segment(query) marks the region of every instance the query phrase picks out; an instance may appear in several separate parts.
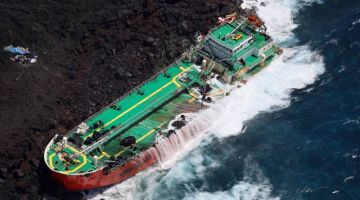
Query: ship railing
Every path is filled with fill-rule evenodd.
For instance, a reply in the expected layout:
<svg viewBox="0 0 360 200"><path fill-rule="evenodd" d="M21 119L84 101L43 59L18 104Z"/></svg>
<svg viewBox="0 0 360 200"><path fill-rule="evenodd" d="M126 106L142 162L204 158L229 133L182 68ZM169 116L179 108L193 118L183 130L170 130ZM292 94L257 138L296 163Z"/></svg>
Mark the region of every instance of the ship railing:
<svg viewBox="0 0 360 200"><path fill-rule="evenodd" d="M261 42L257 44L256 43L256 48L260 48L259 49L263 47L264 45L268 43L268 41L263 41Z"/></svg>
<svg viewBox="0 0 360 200"><path fill-rule="evenodd" d="M190 87L190 83L189 85L186 85L186 87L177 88L175 91L171 91L167 93L156 99L148 106L144 109L144 111L129 118L125 121L119 126L115 129L99 140L82 151L86 154L89 153L106 142L116 137L123 131L127 129L136 123L136 122L156 109L164 103L169 100L177 94L189 87Z"/></svg>
<svg viewBox="0 0 360 200"><path fill-rule="evenodd" d="M167 70L174 65L177 65L182 59L182 57L179 58L174 61L174 62L162 69L140 84L129 91L125 93L121 96L115 100L107 106L98 111L85 120L86 121L90 121L96 117L97 115L106 110L110 108L110 106L114 105L115 104L133 92L137 90L148 82L155 79L158 75L163 73ZM71 134L75 133L78 126L75 127L68 132Z"/></svg>
<svg viewBox="0 0 360 200"><path fill-rule="evenodd" d="M182 87L176 89L176 90L168 92L156 99L148 106L144 109L144 111L138 114L134 115L130 118L129 118L120 125L105 136L102 138L100 140L84 150L83 151L83 152L88 153L105 142L111 139L112 139L112 133L115 138L119 133L120 132L125 130L136 123L138 120L147 115L167 101L174 97L177 94L192 86L195 82L199 82L198 78L191 74L192 78L193 77L189 83L185 84L184 83Z"/></svg>
<svg viewBox="0 0 360 200"><path fill-rule="evenodd" d="M244 20L240 22L240 19L238 20L233 21L238 24L237 25L230 33L229 33L224 37L226 38L231 37L229 36L233 34L248 20L242 16L239 16Z"/></svg>
<svg viewBox="0 0 360 200"><path fill-rule="evenodd" d="M180 60L176 60L175 62L170 65L167 66L156 73L150 77L146 80L142 82L138 85L132 89L125 93L121 96L115 100L110 104L93 115L87 120L85 121L90 121L92 119L98 114L110 107L112 105L118 102L122 99L146 84L148 82L155 79L155 77L156 77L160 74L167 70L179 61Z"/></svg>
<svg viewBox="0 0 360 200"><path fill-rule="evenodd" d="M128 95L137 90L148 82L152 80L160 74L164 73L167 70L174 65L180 64L178 63L185 58L182 57L184 56L181 56L178 58L173 62L153 75L148 79L144 81L140 84L129 91L123 94L123 95L116 99L111 103L107 106L98 111L85 120L86 123L86 121L90 121L93 119L102 112L110 108L110 106L114 105L115 104ZM76 126L71 130L69 132L70 134L74 134L75 133L78 126ZM215 26L209 30L209 33L213 32L216 28L219 28L219 26ZM207 41L205 40L211 36L208 33L205 37L206 39L202 41ZM197 45L194 47L192 48L197 49L201 47ZM76 148L79 148L75 146L73 146Z"/></svg>

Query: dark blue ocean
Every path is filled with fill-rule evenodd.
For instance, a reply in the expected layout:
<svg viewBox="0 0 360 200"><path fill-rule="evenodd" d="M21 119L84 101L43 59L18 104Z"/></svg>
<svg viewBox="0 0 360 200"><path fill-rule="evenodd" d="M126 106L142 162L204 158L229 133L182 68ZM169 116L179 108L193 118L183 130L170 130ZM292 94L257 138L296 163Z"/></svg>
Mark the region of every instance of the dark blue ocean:
<svg viewBox="0 0 360 200"><path fill-rule="evenodd" d="M246 7L257 6L259 15L265 20L269 27L269 32L277 42L284 46L284 55L270 67L262 72L244 88L218 105L213 106L214 111L202 114L214 119L213 125L199 142L170 167L151 170L107 190L86 196L87 198L122 199L241 199L311 199L318 200L337 199L345 200L360 199L360 0L293 1L289 0L265 1L265 7L259 6L260 2L246 1Z"/></svg>

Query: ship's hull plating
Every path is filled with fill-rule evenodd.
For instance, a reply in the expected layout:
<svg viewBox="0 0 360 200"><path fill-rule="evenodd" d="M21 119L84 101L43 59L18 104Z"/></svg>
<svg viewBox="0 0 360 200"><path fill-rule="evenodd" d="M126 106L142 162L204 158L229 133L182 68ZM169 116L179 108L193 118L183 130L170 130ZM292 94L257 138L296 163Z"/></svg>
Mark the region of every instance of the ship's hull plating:
<svg viewBox="0 0 360 200"><path fill-rule="evenodd" d="M71 190L85 190L98 188L115 184L123 181L154 164L157 162L156 156L151 154L151 150L147 150L140 156L132 160L121 166L115 167L116 168L108 171L100 170L90 173L78 175L70 175L59 173L55 171L52 171L52 175L55 180L63 185L64 188Z"/></svg>
<svg viewBox="0 0 360 200"><path fill-rule="evenodd" d="M219 28L208 34L211 39L221 44L227 45L233 54L228 60L234 60L233 69L218 63L210 57L205 56L212 54L212 50L200 52L200 47L196 47L199 55L202 60L202 66L194 65L192 57L196 54L190 55L192 61L188 62L185 57L168 67L166 72L159 73L155 78L147 82L147 87L143 85L139 86L136 96L129 99L121 98L108 107L104 111L89 119L85 125L79 125L77 129L69 132L68 137L60 138L61 141L54 144L54 140L59 138L55 136L46 149L44 156L45 161L52 171L53 177L67 189L74 190L85 190L98 188L115 184L123 181L154 164L161 158L153 146L156 142L156 134L168 137L172 130L166 130L166 122L178 114L182 114L184 110L196 107L202 108L203 102L209 102L225 96L233 89L245 83L251 77L270 63L274 55L283 52L265 35L259 33L245 37L255 42L251 44L245 43L252 48L251 55L244 58L244 42L238 41L236 45L242 48L241 52L238 47L226 41L231 39L223 37L223 32L233 34L240 26L234 27L227 24L227 28ZM125 141L130 136L135 139L135 147L143 152L134 157L134 152L126 155L127 148L119 143ZM112 158L121 159L133 159L121 165L113 166L109 169L105 168L98 169L94 164L99 162L102 167L111 165ZM69 141L75 143L80 140L80 149L67 145ZM183 91L186 95L169 105L170 100L175 100ZM240 39L247 34L239 31ZM240 80L242 82L228 86L236 80ZM124 104L126 111L118 112ZM185 115L183 119L179 120L180 124L185 123ZM80 134L76 140L75 134L78 130ZM169 106L159 110L164 104ZM125 130L129 136L122 135ZM98 139L102 134L106 134L103 138ZM165 132L157 131L157 129L165 130ZM140 124L141 119L147 120ZM76 158L79 164L74 164ZM215 77L213 73L220 75ZM145 94L149 96L140 97ZM221 45L219 48L226 48ZM234 54L235 50L239 53ZM200 103L196 104L197 99ZM94 145L93 140L97 141Z"/></svg>

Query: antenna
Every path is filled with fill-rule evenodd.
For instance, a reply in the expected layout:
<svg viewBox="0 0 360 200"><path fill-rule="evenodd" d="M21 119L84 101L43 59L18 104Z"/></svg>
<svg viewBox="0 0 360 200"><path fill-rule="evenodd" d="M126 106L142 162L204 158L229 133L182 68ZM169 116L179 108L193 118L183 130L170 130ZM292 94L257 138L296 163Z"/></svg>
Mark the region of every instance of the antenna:
<svg viewBox="0 0 360 200"><path fill-rule="evenodd" d="M246 18L243 17L243 16L240 16L243 20L241 23L235 22L238 23L238 26L234 28L234 30L229 33L225 36L225 40L226 39L232 35L234 33L246 22Z"/></svg>

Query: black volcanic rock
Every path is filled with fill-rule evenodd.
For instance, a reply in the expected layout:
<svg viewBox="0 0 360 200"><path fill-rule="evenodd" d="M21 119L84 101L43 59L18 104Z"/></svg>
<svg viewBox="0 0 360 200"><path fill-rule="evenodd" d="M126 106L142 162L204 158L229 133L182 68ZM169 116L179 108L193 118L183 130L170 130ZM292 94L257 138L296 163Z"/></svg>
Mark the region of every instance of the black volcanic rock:
<svg viewBox="0 0 360 200"><path fill-rule="evenodd" d="M17 178L21 178L25 176L24 172L20 169L16 169L15 171L14 169L14 176Z"/></svg>
<svg viewBox="0 0 360 200"><path fill-rule="evenodd" d="M194 42L195 31L205 32L216 23L218 16L222 16L238 9L237 1L229 0L127 0L109 1L105 0L91 1L53 1L37 0L21 1L5 0L0 2L0 14L1 24L0 28L1 48L10 44L28 47L40 56L38 62L28 67L21 66L9 60L9 55L2 52L0 56L0 130L1 137L0 144L0 199L80 199L80 194L64 190L50 179L48 171L43 161L43 151L50 139L56 134L64 134L87 117L145 80L170 63Z"/></svg>
<svg viewBox="0 0 360 200"><path fill-rule="evenodd" d="M7 168L1 168L0 171L0 177L1 179L5 179L7 175L8 171Z"/></svg>

